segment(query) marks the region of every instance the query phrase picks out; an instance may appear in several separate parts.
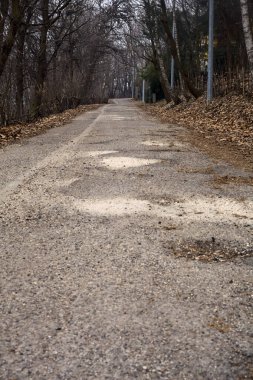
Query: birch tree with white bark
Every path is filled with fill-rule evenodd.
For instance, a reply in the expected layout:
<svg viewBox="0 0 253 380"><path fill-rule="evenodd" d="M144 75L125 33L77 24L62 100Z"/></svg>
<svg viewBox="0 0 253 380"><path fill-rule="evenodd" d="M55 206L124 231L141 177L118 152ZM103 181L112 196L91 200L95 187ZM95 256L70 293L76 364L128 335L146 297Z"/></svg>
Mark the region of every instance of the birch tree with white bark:
<svg viewBox="0 0 253 380"><path fill-rule="evenodd" d="M250 70L252 75L253 75L253 33L252 31L249 13L249 7L248 0L240 0L241 7L242 21L245 43L248 57Z"/></svg>

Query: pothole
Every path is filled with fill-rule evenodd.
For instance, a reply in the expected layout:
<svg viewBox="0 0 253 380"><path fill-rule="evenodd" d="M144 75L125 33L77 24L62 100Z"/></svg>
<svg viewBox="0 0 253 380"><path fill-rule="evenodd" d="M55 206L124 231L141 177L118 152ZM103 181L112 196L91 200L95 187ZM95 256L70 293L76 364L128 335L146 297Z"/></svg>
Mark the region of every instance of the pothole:
<svg viewBox="0 0 253 380"><path fill-rule="evenodd" d="M138 167L150 165L160 162L160 160L154 159L147 159L128 157L111 157L109 158L103 158L102 161L103 164L112 169L120 169Z"/></svg>
<svg viewBox="0 0 253 380"><path fill-rule="evenodd" d="M149 140L141 142L142 145L154 147L162 147L179 148L185 148L186 146L187 145L177 141L167 141L167 142L155 140Z"/></svg>
<svg viewBox="0 0 253 380"><path fill-rule="evenodd" d="M247 219L252 216L253 208L253 203L249 201L244 203L240 203L240 202L234 199L214 197L199 197L186 200L183 205L184 210L188 213L188 219L196 220L196 214L198 214L198 222L206 220L210 222L219 222L223 221L230 222L238 222L238 218L234 216L236 214L246 218Z"/></svg>
<svg viewBox="0 0 253 380"><path fill-rule="evenodd" d="M180 243L173 243L169 244L166 248L168 252L172 252L173 255L178 258L186 258L186 259L199 261L207 263L210 262L222 262L231 261L237 258L245 258L253 256L253 246L240 247L236 246L227 245L221 242L216 241L213 237L211 240L205 240L187 241Z"/></svg>
<svg viewBox="0 0 253 380"><path fill-rule="evenodd" d="M98 156L111 154L118 153L118 151L116 151L110 150L112 151L107 150L109 151L89 151L84 153L83 156L86 157L96 157Z"/></svg>
<svg viewBox="0 0 253 380"><path fill-rule="evenodd" d="M215 171L213 167L211 166L207 166L209 167L201 167L197 168L187 167L180 167L178 168L178 172L181 172L187 174L205 174L210 175L215 173Z"/></svg>
<svg viewBox="0 0 253 380"><path fill-rule="evenodd" d="M229 184L236 185L244 185L253 186L253 177L251 176L246 177L240 176L231 176L227 175L223 176L216 175L213 179L212 181L214 185L231 185Z"/></svg>
<svg viewBox="0 0 253 380"><path fill-rule="evenodd" d="M58 187L68 187L72 185L72 184L76 182L81 178L77 178L76 176L76 178L61 180L56 180L58 181L54 184Z"/></svg>
<svg viewBox="0 0 253 380"><path fill-rule="evenodd" d="M131 120L131 121L135 119L131 117L117 116L113 115L111 116L110 114L110 120L119 121L127 121Z"/></svg>
<svg viewBox="0 0 253 380"><path fill-rule="evenodd" d="M152 202L152 204L162 206L166 206L173 205L177 203L180 204L184 202L185 202L185 200L181 198L174 196L166 195L163 195L159 196L149 196L149 197Z"/></svg>
<svg viewBox="0 0 253 380"><path fill-rule="evenodd" d="M87 142L88 145L97 145L108 144L112 142L115 142L119 139L112 139L108 140L104 140L91 142ZM91 137L92 139L92 136Z"/></svg>
<svg viewBox="0 0 253 380"><path fill-rule="evenodd" d="M75 199L72 205L80 211L87 212L98 215L106 215L117 216L131 214L145 213L149 211L150 206L148 201L118 197L120 198L98 199L91 199L85 200Z"/></svg>
<svg viewBox="0 0 253 380"><path fill-rule="evenodd" d="M173 146L173 143L166 143L158 141L144 141L140 144L142 145L149 146L162 146L160 147L169 146Z"/></svg>

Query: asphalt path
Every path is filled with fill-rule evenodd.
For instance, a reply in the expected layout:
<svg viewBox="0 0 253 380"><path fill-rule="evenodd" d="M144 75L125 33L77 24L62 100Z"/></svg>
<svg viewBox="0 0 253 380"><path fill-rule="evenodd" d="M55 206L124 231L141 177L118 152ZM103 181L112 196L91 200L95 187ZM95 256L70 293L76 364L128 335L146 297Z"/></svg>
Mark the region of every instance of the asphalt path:
<svg viewBox="0 0 253 380"><path fill-rule="evenodd" d="M253 210L252 187L244 183L223 183L216 178L246 178L249 174L224 162L212 159L187 143L186 132L181 126L161 123L145 114L130 100L118 99L94 111L79 116L70 124L0 150L0 298L0 380L107 379L204 379L252 379L252 259L249 255L253 244L252 234Z"/></svg>

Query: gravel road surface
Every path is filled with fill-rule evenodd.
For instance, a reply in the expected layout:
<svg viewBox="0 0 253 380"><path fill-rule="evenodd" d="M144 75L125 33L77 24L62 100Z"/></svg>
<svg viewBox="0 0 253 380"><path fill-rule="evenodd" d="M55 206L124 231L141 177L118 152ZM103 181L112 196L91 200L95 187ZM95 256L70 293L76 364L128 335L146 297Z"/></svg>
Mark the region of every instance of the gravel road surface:
<svg viewBox="0 0 253 380"><path fill-rule="evenodd" d="M246 181L222 183L222 178L248 178L249 173L208 157L189 144L183 127L161 123L142 113L131 100L114 100L110 104L77 117L71 124L51 130L44 134L0 150L0 261L0 379L6 380L164 379L170 380L253 379L252 352L252 281L253 209L252 188Z"/></svg>

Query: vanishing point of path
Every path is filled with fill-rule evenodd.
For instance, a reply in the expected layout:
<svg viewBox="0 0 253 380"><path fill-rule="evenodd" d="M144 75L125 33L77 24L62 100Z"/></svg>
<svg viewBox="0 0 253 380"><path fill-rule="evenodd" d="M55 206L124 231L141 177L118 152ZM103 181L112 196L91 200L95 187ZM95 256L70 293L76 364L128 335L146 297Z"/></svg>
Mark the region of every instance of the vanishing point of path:
<svg viewBox="0 0 253 380"><path fill-rule="evenodd" d="M183 127L163 124L143 114L130 100L119 100L80 116L69 125L51 130L47 133L8 147L0 151L0 209L0 286L0 380L29 380L148 379L189 380L252 379L252 260L247 254L252 247L253 200L251 186L244 184L223 183L216 178L247 176L243 171L209 158L188 143L183 137Z"/></svg>

